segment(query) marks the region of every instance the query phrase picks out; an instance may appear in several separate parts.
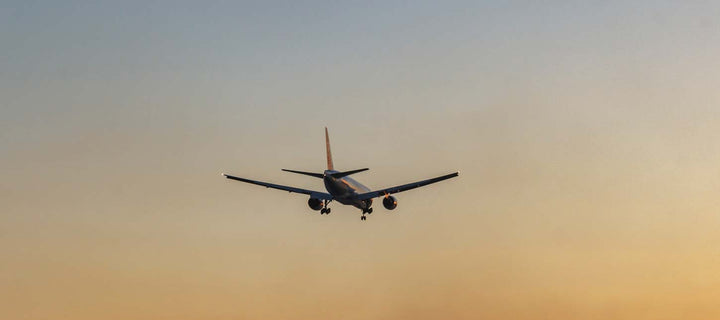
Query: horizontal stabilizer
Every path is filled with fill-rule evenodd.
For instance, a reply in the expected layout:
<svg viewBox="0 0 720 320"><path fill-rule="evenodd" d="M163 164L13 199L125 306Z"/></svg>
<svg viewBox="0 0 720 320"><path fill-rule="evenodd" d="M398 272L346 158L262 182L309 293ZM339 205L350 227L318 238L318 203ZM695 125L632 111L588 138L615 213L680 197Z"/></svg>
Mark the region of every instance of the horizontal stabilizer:
<svg viewBox="0 0 720 320"><path fill-rule="evenodd" d="M330 175L334 178L338 179L349 175L364 171L369 170L369 168L362 168L364 169L360 169L342 172L331 173Z"/></svg>
<svg viewBox="0 0 720 320"><path fill-rule="evenodd" d="M294 170L282 169L282 171L290 172L300 174L311 176L318 178L324 178L324 175L321 173L315 173L299 171Z"/></svg>
<svg viewBox="0 0 720 320"><path fill-rule="evenodd" d="M304 175L322 179L323 178L323 174L321 173L308 172L302 171L290 170L286 169L282 169L282 171L285 171L295 173L304 174Z"/></svg>

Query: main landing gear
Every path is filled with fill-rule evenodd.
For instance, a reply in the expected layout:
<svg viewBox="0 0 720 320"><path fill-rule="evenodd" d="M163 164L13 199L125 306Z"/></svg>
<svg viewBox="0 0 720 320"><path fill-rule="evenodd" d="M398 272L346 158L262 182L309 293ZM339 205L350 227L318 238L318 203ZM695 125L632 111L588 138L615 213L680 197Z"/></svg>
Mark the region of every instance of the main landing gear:
<svg viewBox="0 0 720 320"><path fill-rule="evenodd" d="M320 214L330 214L331 212L331 208L328 208L327 205L333 200L324 200L324 207L320 210Z"/></svg>
<svg viewBox="0 0 720 320"><path fill-rule="evenodd" d="M367 217L365 216L366 212L368 214L372 214L373 210L372 208L367 208L369 209L364 209L362 212L361 220L363 221L366 220Z"/></svg>

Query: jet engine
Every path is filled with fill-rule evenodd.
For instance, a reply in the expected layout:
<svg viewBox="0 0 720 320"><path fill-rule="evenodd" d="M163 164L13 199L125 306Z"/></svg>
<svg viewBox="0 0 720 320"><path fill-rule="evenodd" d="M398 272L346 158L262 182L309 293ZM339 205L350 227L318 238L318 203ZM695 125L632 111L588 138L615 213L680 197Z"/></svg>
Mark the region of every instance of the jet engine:
<svg viewBox="0 0 720 320"><path fill-rule="evenodd" d="M308 206L312 209L317 211L323 208L323 201L319 199L315 198L310 198L308 201Z"/></svg>
<svg viewBox="0 0 720 320"><path fill-rule="evenodd" d="M397 206L397 200L395 197L387 195L383 200L383 205L386 209L391 210L395 209Z"/></svg>

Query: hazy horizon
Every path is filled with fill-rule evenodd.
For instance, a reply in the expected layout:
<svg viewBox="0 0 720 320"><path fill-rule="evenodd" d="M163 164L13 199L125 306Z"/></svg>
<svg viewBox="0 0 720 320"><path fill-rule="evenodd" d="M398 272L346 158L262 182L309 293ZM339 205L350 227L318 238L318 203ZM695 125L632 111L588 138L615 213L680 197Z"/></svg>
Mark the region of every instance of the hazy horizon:
<svg viewBox="0 0 720 320"><path fill-rule="evenodd" d="M719 317L720 167L720 5L713 2L617 1L570 3L384 1L356 2L159 2L7 1L0 5L0 156L0 318L7 319L493 319L708 319ZM328 126L336 170L371 168L353 177L373 190L457 171L460 177L397 195L399 208L389 213L377 200L367 221L360 221L358 209L333 203L331 215L321 215L307 207L307 197L226 180L220 173L323 191L319 179L282 172L281 168L320 172L325 168L324 129Z"/></svg>

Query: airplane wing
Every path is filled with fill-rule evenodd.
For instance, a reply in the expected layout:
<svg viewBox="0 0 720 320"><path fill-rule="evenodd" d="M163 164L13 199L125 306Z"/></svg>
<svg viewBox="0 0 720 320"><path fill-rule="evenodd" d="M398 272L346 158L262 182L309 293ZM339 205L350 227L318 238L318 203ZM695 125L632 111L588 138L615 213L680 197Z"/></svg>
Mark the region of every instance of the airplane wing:
<svg viewBox="0 0 720 320"><path fill-rule="evenodd" d="M434 183L448 179L458 176L458 172L434 178L411 183L389 188L373 191L357 195L357 199L364 200L383 196L387 194L391 194L409 190L413 189Z"/></svg>
<svg viewBox="0 0 720 320"><path fill-rule="evenodd" d="M309 195L313 198L324 200L332 200L333 196L327 193L298 188L269 183L252 180L229 175L223 173L222 175L228 179L235 180L252 184L263 186L270 188L282 190L287 191L291 193L300 193Z"/></svg>

